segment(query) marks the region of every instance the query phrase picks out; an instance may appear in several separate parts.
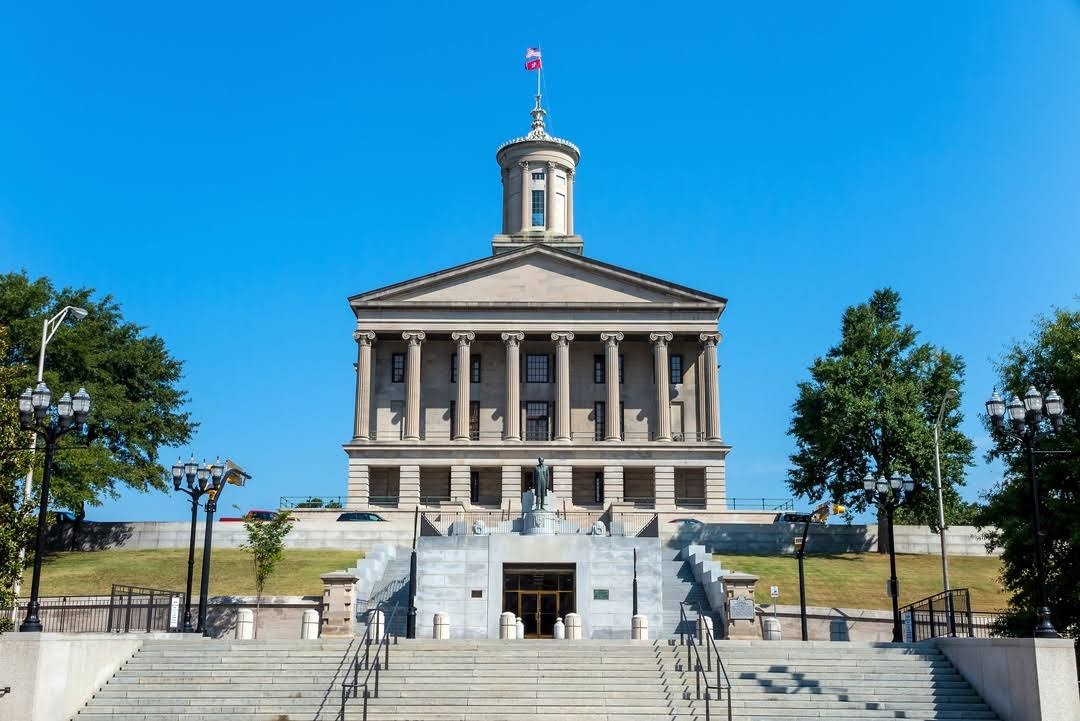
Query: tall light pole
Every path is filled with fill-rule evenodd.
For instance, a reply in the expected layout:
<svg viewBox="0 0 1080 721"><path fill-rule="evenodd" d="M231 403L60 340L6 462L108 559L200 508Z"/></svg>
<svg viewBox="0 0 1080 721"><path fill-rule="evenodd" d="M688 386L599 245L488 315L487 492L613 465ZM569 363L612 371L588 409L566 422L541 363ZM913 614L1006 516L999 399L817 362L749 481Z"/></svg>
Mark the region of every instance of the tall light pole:
<svg viewBox="0 0 1080 721"><path fill-rule="evenodd" d="M43 377L46 347L61 325L69 315L75 321L81 320L88 315L88 311L82 308L68 305L52 317L44 320L40 348L37 373L35 387L43 382ZM20 546L18 569L12 589L14 598L18 597L21 591L22 570L24 566L26 549ZM30 503L32 496L33 472L33 461L25 477L23 488L23 504ZM31 437L30 448L31 460L36 453L37 439L38 435L35 431Z"/></svg>
<svg viewBox="0 0 1080 721"><path fill-rule="evenodd" d="M184 613L182 629L184 633L191 633L195 631L191 615L191 598L193 579L197 516L200 498L205 494L211 492L221 481L225 468L219 459L211 466L204 464L201 468L196 462L193 454L187 464L179 459L172 469L172 477L174 489L189 496L191 500L191 520ZM207 482L212 476L214 485L208 486ZM185 477L187 487L183 488L181 484Z"/></svg>
<svg viewBox="0 0 1080 721"><path fill-rule="evenodd" d="M1005 422L1006 404L995 390L985 406L995 432L1020 442L1026 455L1028 476L1032 507L1033 532L1038 588L1038 607L1035 612L1039 620L1033 635L1040 638L1055 638L1059 637L1051 622L1047 599L1045 566L1043 554L1039 508L1039 489L1034 460L1035 448L1041 440L1061 429L1063 421L1064 401L1053 388L1045 398L1032 385L1024 396L1023 401L1015 395L1007 407L1010 423L1007 428ZM1047 432L1042 430L1044 415L1050 420L1050 428Z"/></svg>
<svg viewBox="0 0 1080 721"><path fill-rule="evenodd" d="M873 474L868 472L864 478L864 490L868 503L875 503L886 511L889 531L888 539L890 560L889 594L892 600L893 622L893 642L900 643L903 639L898 601L899 595L899 586L896 569L894 530L894 513L912 493L914 489L914 480L895 471L888 480L883 473L876 481Z"/></svg>
<svg viewBox="0 0 1080 721"><path fill-rule="evenodd" d="M954 389L948 389L945 394L940 404L938 414L934 426L935 467L936 472L939 518L939 528L943 581L943 590L947 593L950 589L946 548L946 527L943 500L943 492L940 457L940 430L944 415L947 402L958 397L958 392ZM951 599L947 598L947 603L951 603ZM950 607L950 621L952 616Z"/></svg>

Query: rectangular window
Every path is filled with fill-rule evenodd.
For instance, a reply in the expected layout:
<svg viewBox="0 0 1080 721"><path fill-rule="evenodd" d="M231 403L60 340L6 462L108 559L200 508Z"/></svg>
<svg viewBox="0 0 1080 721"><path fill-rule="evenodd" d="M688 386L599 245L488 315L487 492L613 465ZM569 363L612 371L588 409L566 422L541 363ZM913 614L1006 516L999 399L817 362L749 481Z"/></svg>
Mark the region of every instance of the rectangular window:
<svg viewBox="0 0 1080 721"><path fill-rule="evenodd" d="M469 414L469 438L472 440L479 440L479 427L480 405L479 401L470 401ZM450 437L453 438L457 436L456 429L457 422L456 405L456 401L452 400L449 403L450 427Z"/></svg>
<svg viewBox="0 0 1080 721"><path fill-rule="evenodd" d="M450 383L457 383L457 353L455 352L450 354Z"/></svg>
<svg viewBox="0 0 1080 721"><path fill-rule="evenodd" d="M549 427L549 404L545 401L527 401L526 406L526 441L545 441L550 440Z"/></svg>
<svg viewBox="0 0 1080 721"><path fill-rule="evenodd" d="M595 426L594 435L594 439L598 441L604 440L605 436L606 420L606 403L602 401L598 401L594 403L594 422Z"/></svg>
<svg viewBox="0 0 1080 721"><path fill-rule="evenodd" d="M526 359L526 382L531 383L545 383L549 382L549 356L545 354L527 354Z"/></svg>
<svg viewBox="0 0 1080 721"><path fill-rule="evenodd" d="M604 503L604 477L602 472L595 472L594 479L594 502L600 504Z"/></svg>
<svg viewBox="0 0 1080 721"><path fill-rule="evenodd" d="M405 353L394 353L392 356L392 383L403 383L405 380Z"/></svg>
<svg viewBox="0 0 1080 721"><path fill-rule="evenodd" d="M470 476L470 503L475 504L479 503L479 471L471 471Z"/></svg>
<svg viewBox="0 0 1080 721"><path fill-rule="evenodd" d="M683 359L681 355L672 355L669 357L670 375L670 385L677 385L682 383L683 367Z"/></svg>
<svg viewBox="0 0 1080 721"><path fill-rule="evenodd" d="M470 381L473 383L481 383L481 356L477 354L470 356L470 363L471 367L470 372Z"/></svg>
<svg viewBox="0 0 1080 721"><path fill-rule="evenodd" d="M620 426L620 440L626 441L626 431L627 421L624 402L620 402L619 406Z"/></svg>
<svg viewBox="0 0 1080 721"><path fill-rule="evenodd" d="M594 384L605 384L605 360L603 355L594 355Z"/></svg>
<svg viewBox="0 0 1080 721"><path fill-rule="evenodd" d="M624 374L623 370L624 362L624 357L621 353L618 358L618 365L619 383L620 385L624 384Z"/></svg>
<svg viewBox="0 0 1080 721"><path fill-rule="evenodd" d="M545 180L545 173L542 171L538 172L532 172L531 176L533 180Z"/></svg>
<svg viewBox="0 0 1080 721"><path fill-rule="evenodd" d="M545 227L545 190L532 190L532 220L531 225L534 227Z"/></svg>

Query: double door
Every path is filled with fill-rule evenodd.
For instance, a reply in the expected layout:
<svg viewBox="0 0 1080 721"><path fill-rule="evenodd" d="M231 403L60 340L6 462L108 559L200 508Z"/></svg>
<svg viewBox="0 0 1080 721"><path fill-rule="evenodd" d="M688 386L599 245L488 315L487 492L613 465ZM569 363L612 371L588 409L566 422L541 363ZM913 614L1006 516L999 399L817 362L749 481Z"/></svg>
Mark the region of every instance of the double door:
<svg viewBox="0 0 1080 721"><path fill-rule="evenodd" d="M504 594L503 611L510 611L522 620L525 638L553 638L556 619L575 611L574 581L575 577L574 566L550 564L541 565L505 564L504 569Z"/></svg>

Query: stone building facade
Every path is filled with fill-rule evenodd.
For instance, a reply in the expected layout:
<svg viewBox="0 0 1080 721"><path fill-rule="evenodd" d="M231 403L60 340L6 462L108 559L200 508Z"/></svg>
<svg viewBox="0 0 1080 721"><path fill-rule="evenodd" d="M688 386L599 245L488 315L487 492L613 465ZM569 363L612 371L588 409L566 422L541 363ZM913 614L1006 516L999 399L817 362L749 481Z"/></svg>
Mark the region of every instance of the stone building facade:
<svg viewBox="0 0 1080 721"><path fill-rule="evenodd" d="M715 513L725 509L725 459L730 449L721 436L718 384L718 323L726 299L585 257L582 238L574 233L574 174L581 154L573 144L547 134L538 97L530 134L502 145L497 152L503 183L502 232L493 237L492 256L351 297L358 351L354 427L348 443L348 507L394 509L446 506L516 510L539 456L552 468L553 491L566 511L618 507Z"/></svg>

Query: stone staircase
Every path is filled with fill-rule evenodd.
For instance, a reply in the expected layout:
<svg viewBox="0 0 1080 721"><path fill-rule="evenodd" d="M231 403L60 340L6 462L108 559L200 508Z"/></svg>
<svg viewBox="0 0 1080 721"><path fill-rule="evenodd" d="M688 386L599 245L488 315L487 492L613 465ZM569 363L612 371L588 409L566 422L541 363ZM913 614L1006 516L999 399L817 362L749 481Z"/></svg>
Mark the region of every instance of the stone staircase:
<svg viewBox="0 0 1080 721"><path fill-rule="evenodd" d="M712 609L701 585L695 580L689 563L681 559L682 545L670 540L662 546L662 569L663 628L651 635L665 640L675 638L682 632L691 632L695 630L698 617L703 614L712 615ZM686 603L686 613L688 620L685 629L680 624L680 601ZM714 628L717 632L721 630L714 617Z"/></svg>
<svg viewBox="0 0 1080 721"><path fill-rule="evenodd" d="M360 610L356 627L357 636L362 636L366 631L368 615L372 611L378 609L384 611L388 620L388 629L391 634L404 637L406 633L406 615L408 604L408 589L410 565L410 548L399 547L396 554L388 559L380 581L376 586L376 590L364 608ZM393 608L397 608L396 614L390 613Z"/></svg>
<svg viewBox="0 0 1080 721"><path fill-rule="evenodd" d="M705 703L695 698L695 674L686 670L686 648L663 641L403 641L391 647L390 665L380 673L379 697L369 700L368 718L372 721L557 721L705 721ZM338 718L342 682L355 649L355 641L217 641L149 641L91 700L74 721L321 721ZM804 721L808 719L837 719L843 721L997 719L934 646L862 643L729 641L718 643L732 686L733 719L744 721ZM345 721L361 719L362 698L348 700ZM711 719L726 719L726 701L711 702Z"/></svg>

